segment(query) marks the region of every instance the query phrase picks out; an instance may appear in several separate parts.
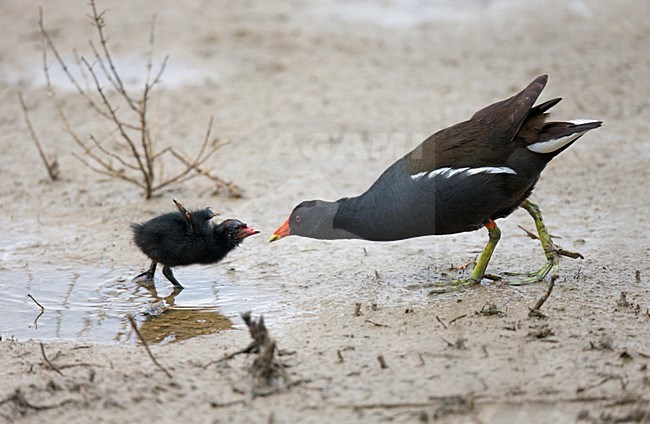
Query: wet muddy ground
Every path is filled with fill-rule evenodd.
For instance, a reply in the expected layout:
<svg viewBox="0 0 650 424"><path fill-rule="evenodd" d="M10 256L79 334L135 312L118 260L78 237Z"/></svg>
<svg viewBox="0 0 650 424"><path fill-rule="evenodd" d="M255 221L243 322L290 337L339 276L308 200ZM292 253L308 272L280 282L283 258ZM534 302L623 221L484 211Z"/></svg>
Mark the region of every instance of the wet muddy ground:
<svg viewBox="0 0 650 424"><path fill-rule="evenodd" d="M190 152L200 145L209 118L215 116L215 134L231 141L208 163L225 179L235 181L245 191L242 200L213 194L209 181L197 179L146 202L131 185L92 173L71 155L78 148L67 137L43 86L37 6L26 1L1 5L0 90L1 263L0 420L11 422L120 422L137 420L211 422L322 422L323 418L345 422L650 422L650 219L648 112L650 57L641 54L650 39L650 10L640 2L470 2L462 10L447 3L347 2L206 4L144 1L110 5L108 32L131 85L139 84L138 65L145 62L151 14L157 14L157 60L170 53L169 71L154 102L161 141ZM529 317L529 310L547 290L547 283L521 287L490 281L459 293L431 295L429 285L463 272L455 269L478 256L487 239L486 231L381 244L357 241L324 241L290 238L269 245L268 238L300 200L317 198L334 199L362 192L391 163L435 131L469 117L480 107L509 96L542 72L551 75L542 99L565 98L552 112L558 119L591 118L604 120L604 126L585 137L548 165L533 196L559 246L582 253L585 260L562 259L559 279L542 309L547 319ZM261 230L219 265L179 268L175 274L188 287L175 297L166 279L157 273L155 288L131 282L149 263L130 241L129 225L173 209L172 197L191 207L212 206L223 218L236 217ZM248 310L263 316L290 380L276 390L257 392L249 370L256 354L214 362L247 346L251 340L238 314ZM534 227L526 212L519 211L499 223L503 233L488 272L531 271L543 265L542 249L517 226ZM45 20L61 50L84 49L93 31L77 1L43 5ZM22 91L47 152L59 160L62 180L49 182L24 123L16 94ZM79 131L85 134L105 126L57 75L55 81ZM168 377L151 360L127 320L132 314L155 359L172 375ZM28 293L46 308L41 312Z"/></svg>

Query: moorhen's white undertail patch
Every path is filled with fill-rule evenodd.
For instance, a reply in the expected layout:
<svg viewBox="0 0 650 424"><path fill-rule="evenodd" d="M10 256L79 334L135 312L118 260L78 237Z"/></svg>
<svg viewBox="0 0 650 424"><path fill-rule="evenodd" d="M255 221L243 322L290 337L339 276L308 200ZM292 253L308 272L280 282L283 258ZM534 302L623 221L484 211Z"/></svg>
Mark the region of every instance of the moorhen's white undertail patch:
<svg viewBox="0 0 650 424"><path fill-rule="evenodd" d="M538 206L528 200L546 164L587 132L601 126L602 121L582 119L564 122L547 121L547 111L562 99L556 98L534 106L549 78L544 75L537 78L517 95L479 110L470 119L433 134L417 147L389 167L365 193L355 197L343 198L333 202L318 200L305 201L296 206L286 221L275 231L270 242L291 235L320 239L363 239L373 241L391 241L431 235L451 234L487 228L490 239L468 279L441 284L443 290L480 283L501 233L494 220L506 217L521 206L533 217L547 261L545 266L526 280L510 282L516 284L543 280L552 269L558 270L560 252L554 245L545 227Z"/></svg>

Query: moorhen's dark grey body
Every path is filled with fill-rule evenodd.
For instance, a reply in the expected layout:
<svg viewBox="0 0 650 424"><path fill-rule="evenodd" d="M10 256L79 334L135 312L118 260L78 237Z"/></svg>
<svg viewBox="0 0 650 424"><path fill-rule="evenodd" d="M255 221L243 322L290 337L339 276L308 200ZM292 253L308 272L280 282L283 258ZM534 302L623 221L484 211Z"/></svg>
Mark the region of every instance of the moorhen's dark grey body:
<svg viewBox="0 0 650 424"><path fill-rule="evenodd" d="M537 206L527 200L547 163L588 131L601 125L601 121L581 120L562 122L546 122L547 111L562 99L556 98L533 107L547 81L547 76L540 76L521 92L508 99L491 105L475 113L469 120L437 132L388 168L366 192L356 197L343 198L333 202L318 200L301 202L292 212L289 218L272 236L271 241L290 235L322 239L336 239L357 238L375 241L390 241L430 235L449 234L476 230L485 225L489 230L490 242L476 266L467 284L480 282L500 234L494 220L508 216L521 205L534 217L539 230L544 226ZM540 230L540 236L545 251L552 246L550 238ZM550 264L535 275L544 278L550 269ZM557 265L557 258L546 255L550 262Z"/></svg>
<svg viewBox="0 0 650 424"><path fill-rule="evenodd" d="M144 223L130 225L133 231L134 241L141 251L152 260L151 268L135 278L145 277L152 280L158 263L163 264L163 275L178 288L183 288L173 275L172 267L196 264L210 264L219 262L231 251L238 246L247 237L260 232L235 219L228 219L215 226L210 220L216 215L210 208L190 211L187 216L180 212L171 212L156 217Z"/></svg>

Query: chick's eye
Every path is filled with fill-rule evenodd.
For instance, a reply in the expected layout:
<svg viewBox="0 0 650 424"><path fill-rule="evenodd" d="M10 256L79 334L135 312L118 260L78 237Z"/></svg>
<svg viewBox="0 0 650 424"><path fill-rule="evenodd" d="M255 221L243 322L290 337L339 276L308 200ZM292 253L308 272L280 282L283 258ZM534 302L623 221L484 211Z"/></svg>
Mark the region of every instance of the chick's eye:
<svg viewBox="0 0 650 424"><path fill-rule="evenodd" d="M299 224L301 221L301 216L296 216L295 218L295 222Z"/></svg>

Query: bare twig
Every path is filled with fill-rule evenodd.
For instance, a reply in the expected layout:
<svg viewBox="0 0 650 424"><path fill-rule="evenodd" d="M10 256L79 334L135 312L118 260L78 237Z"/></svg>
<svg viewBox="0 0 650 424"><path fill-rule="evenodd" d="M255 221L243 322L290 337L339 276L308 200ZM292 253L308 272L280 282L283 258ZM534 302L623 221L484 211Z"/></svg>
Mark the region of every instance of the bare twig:
<svg viewBox="0 0 650 424"><path fill-rule="evenodd" d="M436 317L435 317L438 322L442 325L444 329L447 329L448 328L446 324L436 315Z"/></svg>
<svg viewBox="0 0 650 424"><path fill-rule="evenodd" d="M556 279L557 281L558 275L554 273L551 277L547 292L546 292L544 296L538 300L533 309L539 310L541 307L543 305L550 295L554 286Z"/></svg>
<svg viewBox="0 0 650 424"><path fill-rule="evenodd" d="M41 311L44 311L45 309L31 294L27 294L27 298L28 296L34 303L40 307Z"/></svg>
<svg viewBox="0 0 650 424"><path fill-rule="evenodd" d="M114 79L110 70L106 66L104 58L101 54L91 39L88 42L90 48L93 53L94 59L94 63L98 64L103 76L108 80L113 87L116 87L117 84ZM81 59L83 60L83 56ZM82 65L82 69L84 68Z"/></svg>
<svg viewBox="0 0 650 424"><path fill-rule="evenodd" d="M97 9L95 0L90 0L89 4L92 10L92 21L97 30L104 57L110 68L110 73L113 79L109 80L113 83L114 88L120 93L134 111L139 111L134 100L133 100L125 89L124 85L114 63L108 47L107 38L104 32L104 29L106 25L106 21L104 19L105 11L100 13Z"/></svg>
<svg viewBox="0 0 650 424"><path fill-rule="evenodd" d="M38 302L35 299L31 294L27 294L27 296L39 306L40 310L39 314L36 317L33 322L34 325L37 329L38 323L38 319L44 314L45 310L45 308Z"/></svg>
<svg viewBox="0 0 650 424"><path fill-rule="evenodd" d="M172 155L186 166L185 170L180 174L174 177L174 180L171 179L160 184L160 186L168 185L172 182L176 182L176 180L183 177L188 173L194 170L200 173L202 172L198 168L206 161L220 148L229 143L229 141L219 141L215 142L206 155L203 155L204 145L201 148L200 154L193 160L189 159L183 154L170 147L168 147L155 154L154 159L165 153L170 153ZM209 172L205 175L211 177Z"/></svg>
<svg viewBox="0 0 650 424"><path fill-rule="evenodd" d="M452 264L451 264L449 269L452 271L454 270L461 271L467 269L467 267L475 263L476 263L477 257L473 257L475 258L471 259L465 263L457 266Z"/></svg>
<svg viewBox="0 0 650 424"><path fill-rule="evenodd" d="M517 225L521 230L525 232L528 237L534 240L539 240L539 239L538 235L528 230L524 227L520 225Z"/></svg>
<svg viewBox="0 0 650 424"><path fill-rule="evenodd" d="M166 68L170 56L166 55L163 59L162 61L158 72L154 78L151 84L151 88L159 84L161 80L162 75L164 72Z"/></svg>
<svg viewBox="0 0 650 424"><path fill-rule="evenodd" d="M42 356L44 360L50 367L52 369L58 373L58 374L63 375L63 374L60 369L53 364L47 357L45 352L44 345L43 343L40 343L40 349Z"/></svg>
<svg viewBox="0 0 650 424"><path fill-rule="evenodd" d="M151 89L160 82L161 77L164 72L167 63L170 55L166 55L162 62L158 71L152 81L151 78L151 71L153 67L153 53L154 49L155 29L155 24L157 16L155 14L152 19L149 42L149 50L147 56L146 86L147 84Z"/></svg>
<svg viewBox="0 0 650 424"><path fill-rule="evenodd" d="M502 277L494 274L486 273L484 274L484 278L494 281L499 281L503 279Z"/></svg>
<svg viewBox="0 0 650 424"><path fill-rule="evenodd" d="M93 143L101 153L114 159L127 168L134 170L138 169L137 167L129 163L124 159L120 156L113 152L108 150L97 140L95 136L91 134L89 137ZM86 149L85 152L86 154L91 156L98 162L103 161L99 158L95 159L90 149ZM109 165L105 166L109 166L111 171L116 172L120 172L114 169Z"/></svg>
<svg viewBox="0 0 650 424"><path fill-rule="evenodd" d="M449 323L450 325L456 321L461 319L467 317L467 314L463 314L463 315L458 316L449 321Z"/></svg>
<svg viewBox="0 0 650 424"><path fill-rule="evenodd" d="M214 116L211 116L208 125L203 141L195 160L199 165L203 163L203 161L200 161L210 140L212 130L214 122ZM208 154L206 159L216 151L216 149L212 149L214 150ZM213 143L216 144L218 143Z"/></svg>
<svg viewBox="0 0 650 424"><path fill-rule="evenodd" d="M562 256L569 257L575 259L584 259L584 256L578 252L574 252L566 250L554 244L555 251ZM539 240L539 236L520 225L517 226L527 234L530 238L535 240ZM557 236L553 236L553 238L558 238Z"/></svg>
<svg viewBox="0 0 650 424"><path fill-rule="evenodd" d="M247 401L243 399L237 399L239 400L235 400L226 402L221 402L213 401L209 404L211 408L223 408L232 406L236 405L245 404L247 403Z"/></svg>
<svg viewBox="0 0 650 424"><path fill-rule="evenodd" d="M578 252L574 252L566 250L558 246L556 246L556 250L559 254L563 256L568 257L575 259L584 259L584 256Z"/></svg>
<svg viewBox="0 0 650 424"><path fill-rule="evenodd" d="M242 318L247 326L250 334L253 340L249 344L247 347L227 355L217 360L211 361L204 365L204 369L213 364L229 360L240 354L259 353L261 346L268 343L268 333L265 326L263 316L257 321L252 320L250 311L241 314Z"/></svg>
<svg viewBox="0 0 650 424"><path fill-rule="evenodd" d="M83 81L84 81L85 91L90 91L90 85L89 80L87 74L82 65L81 58L76 48L73 48L72 50L75 60L75 64L80 71ZM45 54L47 51L47 49L44 49Z"/></svg>
<svg viewBox="0 0 650 424"><path fill-rule="evenodd" d="M377 322L374 321L370 319L366 319L365 322L367 322L376 326L381 327L390 327L390 325Z"/></svg>
<svg viewBox="0 0 650 424"><path fill-rule="evenodd" d="M110 177L124 180L129 182L140 187L145 188L142 182L126 175L123 172L116 170L112 167L104 162L103 160L99 159L87 152L89 156L93 158L97 162L106 169L98 168L87 161L82 157L76 153L73 152L72 155L88 168L97 173Z"/></svg>
<svg viewBox="0 0 650 424"><path fill-rule="evenodd" d="M546 301L550 295L554 287L555 283L559 276L555 272L551 277L549 284L548 289L544 295L537 301L533 308L529 309L529 317L533 317L544 318L547 316L542 313L540 309Z"/></svg>
<svg viewBox="0 0 650 424"><path fill-rule="evenodd" d="M82 61L86 67L95 83L95 87L101 98L113 121L117 127L122 137L129 147L130 147L132 155L137 162L143 177L147 191L149 191L151 185L150 176L145 169L141 156L131 138L127 133L122 120L120 120L116 114L116 110L108 99L93 67L86 59L82 57Z"/></svg>
<svg viewBox="0 0 650 424"><path fill-rule="evenodd" d="M149 38L149 49L147 54L146 75L145 82L148 87L151 80L151 72L153 65L153 57L155 34L155 29L156 15L152 16Z"/></svg>
<svg viewBox="0 0 650 424"><path fill-rule="evenodd" d="M180 174L173 178L171 178L155 187L158 190L170 184L179 182L180 179L187 176L192 171L196 172L196 175L192 175L188 178L194 178L195 176L202 175L212 180L215 184L215 192L218 192L223 189L227 189L231 197L238 198L242 196L241 190L238 186L231 182L228 182L215 175L210 171L200 166L200 164L191 161L183 155L171 147L167 150L185 165L187 169ZM212 151L213 152L228 142L221 142L214 147ZM200 162L204 162L208 158L206 157ZM212 155L212 153L208 153L208 157Z"/></svg>
<svg viewBox="0 0 650 424"><path fill-rule="evenodd" d="M190 213L187 210L182 204L175 199L173 199L173 201L179 210L185 217L189 224L192 232L194 232L193 224Z"/></svg>
<svg viewBox="0 0 650 424"><path fill-rule="evenodd" d="M58 179L59 175L59 167L56 158L51 161L53 162L48 161L41 144L39 138L36 133L32 124L29 117L28 109L25 103L21 92L19 92L18 95L21 106L23 113L24 119L30 133L31 137L35 144L37 148L40 157L47 170L48 175L50 179L54 181Z"/></svg>
<svg viewBox="0 0 650 424"><path fill-rule="evenodd" d="M170 372L159 363L154 356L148 346L148 345L140 332L134 319L130 314L128 319L132 327L148 354L148 355L154 364L167 375L168 378L173 378Z"/></svg>
<svg viewBox="0 0 650 424"><path fill-rule="evenodd" d="M38 327L38 321L43 314L44 314L44 310L41 310L34 320L33 323L33 324L37 330Z"/></svg>

